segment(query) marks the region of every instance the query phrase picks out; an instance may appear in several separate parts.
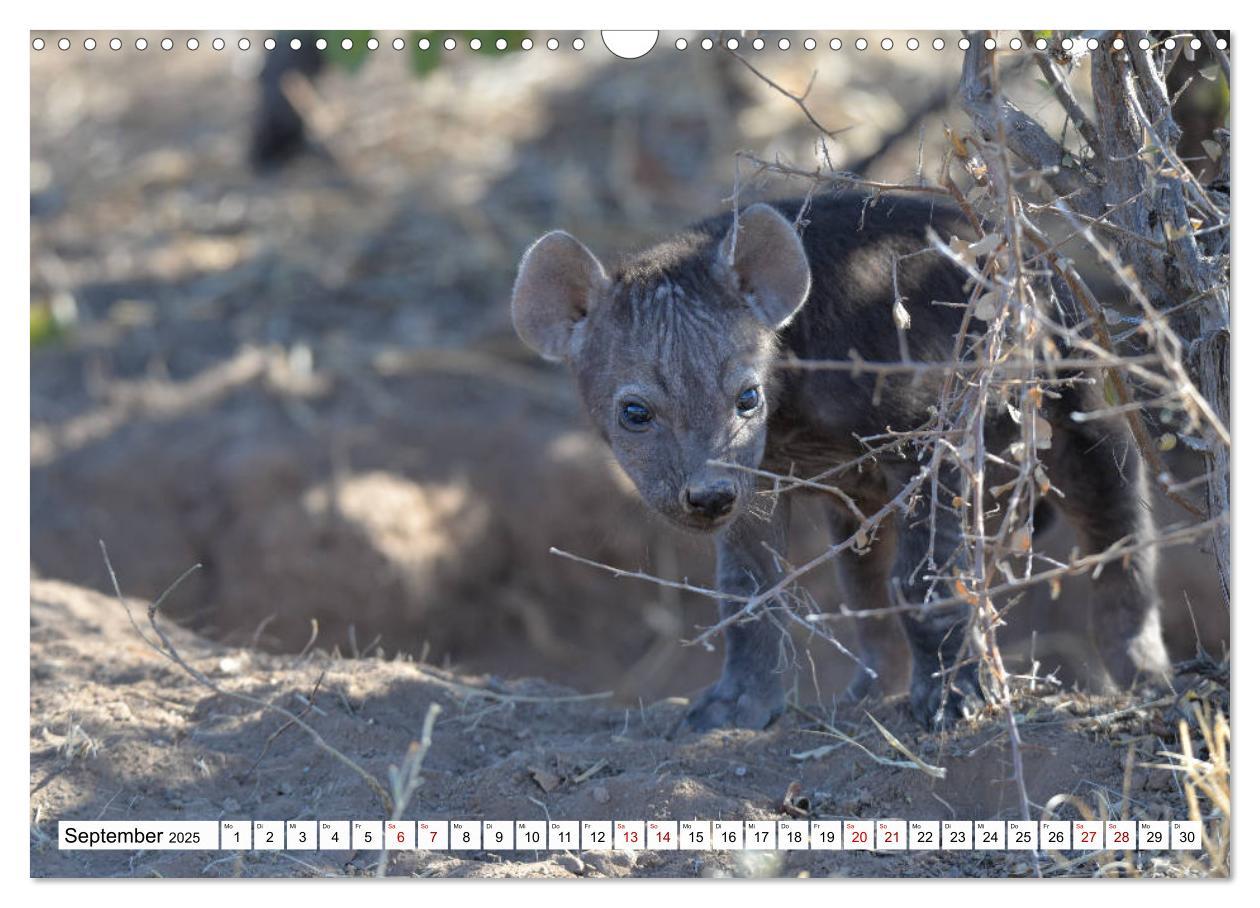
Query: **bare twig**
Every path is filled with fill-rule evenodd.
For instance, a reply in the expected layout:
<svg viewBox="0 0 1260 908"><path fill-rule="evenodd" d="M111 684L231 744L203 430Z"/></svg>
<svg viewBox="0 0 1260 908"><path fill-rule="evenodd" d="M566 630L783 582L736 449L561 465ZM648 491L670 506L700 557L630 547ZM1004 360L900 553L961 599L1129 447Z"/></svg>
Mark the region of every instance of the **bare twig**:
<svg viewBox="0 0 1260 908"><path fill-rule="evenodd" d="M378 799L387 814L392 812L393 802L390 796L376 779L356 762L331 745L310 725L301 716L275 704L253 696L223 689L186 661L157 622L157 615L161 606L186 578L199 569L201 565L196 565L186 571L149 606L147 611L149 623L159 642L155 643L141 633L142 639L157 652L185 671L193 680L217 694L279 715L306 732L315 745L360 777ZM130 620L131 611L122 593L103 539L99 544L117 598ZM133 627L139 628L132 618Z"/></svg>
<svg viewBox="0 0 1260 908"><path fill-rule="evenodd" d="M804 92L798 95L784 88L764 74L749 62L745 57L734 50L727 48L727 52L741 63L760 80L782 95L795 103L810 123L820 132L830 139L846 129L827 130L814 116L805 102L813 85L816 72L811 76L810 81Z"/></svg>

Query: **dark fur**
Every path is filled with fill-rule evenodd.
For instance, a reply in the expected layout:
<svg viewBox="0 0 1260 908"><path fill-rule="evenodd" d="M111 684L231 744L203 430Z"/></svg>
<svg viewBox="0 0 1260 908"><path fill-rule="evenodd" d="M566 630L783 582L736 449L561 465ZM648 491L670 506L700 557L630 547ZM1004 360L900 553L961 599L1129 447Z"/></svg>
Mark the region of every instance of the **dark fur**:
<svg viewBox="0 0 1260 908"><path fill-rule="evenodd" d="M887 378L877 390L875 376L774 367L777 358L899 360L903 357L892 314L894 262L899 292L912 321L904 336L912 360L950 361L963 311L968 294L963 273L929 247L928 226L945 239L972 233L956 209L917 198L839 194L812 199L798 243L808 275L792 270L797 238L783 222L797 218L801 201L773 203L782 220L761 206L746 209L732 245L730 213L712 218L624 262L610 276L571 236L551 234L524 258L512 306L520 332L544 353L570 362L592 420L650 505L680 525L716 534L719 589L744 597L765 589L782 575L772 552L784 553L791 499L799 490L769 501L750 473L712 466L712 459L808 478L864 452L856 437L921 427L939 396L941 373ZM1083 385L1070 385L1044 409L1053 427L1053 446L1044 458L1052 481L1066 496L1053 502L1075 526L1083 549L1096 552L1125 537L1151 533L1143 469L1123 424L1102 420L1075 424L1068 414L1098 407ZM958 483L948 469L942 471L934 538L929 531L925 497L882 527L864 554L845 552L838 561L846 600L853 608L882 608L896 599L915 603L952 594L923 576L929 554L940 568L957 555L963 538L950 502ZM1120 685L1167 672L1151 551L1107 566L1095 582L1098 607L1091 615L1105 667ZM696 729L725 725L764 727L781 712L784 702L780 676L781 631L763 617L728 628L724 674L692 707L687 718ZM941 677L961 652L969 611L958 607L902 616L913 659L910 707L925 726L963 714L979 693L975 668L964 666L946 692ZM919 467L906 453L846 471L834 480L868 515L882 507ZM629 432L617 421L626 400L642 401L656 416L647 429ZM986 421L988 446L998 452L1014 439L1015 426L1004 411ZM764 389L764 412L736 416L731 403L746 385ZM858 526L850 511L826 494L834 536L847 539ZM734 502L729 514L694 508L693 501L716 493ZM864 661L878 672L883 648L864 638ZM872 690L864 672L848 693L858 699Z"/></svg>

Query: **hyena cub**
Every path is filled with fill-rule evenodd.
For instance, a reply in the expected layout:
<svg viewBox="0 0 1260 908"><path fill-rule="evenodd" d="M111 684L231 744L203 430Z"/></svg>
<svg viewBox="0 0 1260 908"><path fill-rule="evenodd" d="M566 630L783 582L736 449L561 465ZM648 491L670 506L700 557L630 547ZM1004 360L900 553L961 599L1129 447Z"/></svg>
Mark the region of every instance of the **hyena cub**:
<svg viewBox="0 0 1260 908"><path fill-rule="evenodd" d="M746 598L780 578L792 496L811 493L801 488L771 500L755 473L713 462L808 478L863 455L857 438L922 427L938 397L940 379L887 378L877 392L873 375L776 367L782 358L900 360L905 350L915 361L951 361L962 307L936 304L966 300L965 274L929 248L928 228L945 237L972 233L960 214L949 206L903 197L838 194L812 200L798 230L794 223L801 201L758 204L705 221L607 270L582 243L564 231L549 232L528 249L520 264L512 299L512 319L521 338L540 355L569 364L590 417L647 504L679 526L714 536L719 589ZM1151 532L1145 473L1123 425L1101 419L1074 423L1069 413L1098 407L1087 384L1066 384L1060 397L1046 403L1054 441L1043 462L1062 497L1050 496L1090 553ZM881 528L864 553L846 552L838 561L847 604L858 609L947 597L926 573L930 561L938 575L959 553L964 533L950 507L956 478L945 471L937 488L946 499L929 522L930 502L921 497ZM1149 551L1109 563L1094 580L1090 626L1109 678L1121 686L1167 674L1169 664L1160 631L1155 554ZM719 726L766 727L785 707L780 671L781 629L765 617L728 626L723 674L690 708L686 721L697 731ZM949 673L966 641L966 606L899 613L912 653L911 710L924 726L950 722L971 710L980 694L974 664ZM907 457L891 456L827 477L869 515L890 501L919 467ZM847 539L856 531L855 517L835 496L823 494L835 538ZM1013 441L1013 423L1003 410L985 429L993 452ZM912 319L900 341L892 314L894 266L898 291ZM858 699L872 692L868 674L862 673L847 694ZM864 661L879 673L881 650L864 639ZM723 616L740 607L737 599L720 606Z"/></svg>

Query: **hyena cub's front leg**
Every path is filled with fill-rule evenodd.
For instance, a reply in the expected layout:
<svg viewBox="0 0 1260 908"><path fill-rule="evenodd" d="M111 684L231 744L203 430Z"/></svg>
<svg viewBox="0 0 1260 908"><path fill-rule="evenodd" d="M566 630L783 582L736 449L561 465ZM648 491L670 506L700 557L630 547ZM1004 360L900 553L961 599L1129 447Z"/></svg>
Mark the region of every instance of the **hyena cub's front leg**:
<svg viewBox="0 0 1260 908"><path fill-rule="evenodd" d="M926 728L943 727L974 712L983 698L976 663L971 660L966 646L972 614L967 604L934 608L933 601L953 595L947 584L935 578L949 575L950 566L961 553L963 539L957 512L938 501L934 520L930 512L932 484L930 479L898 523L898 553L892 570L893 601L924 606L921 610L901 611L903 627L912 653L910 708L915 718ZM937 492L944 497L952 494L945 489L956 488L953 471L942 468Z"/></svg>
<svg viewBox="0 0 1260 908"><path fill-rule="evenodd" d="M836 557L837 573L844 604L851 610L874 611L887 609L890 604L889 580L897 550L897 534L892 526L877 528L862 552L849 547ZM864 617L855 622L861 661L844 695L846 701L854 703L895 690L895 683L889 676L902 657L905 649L901 631L891 613L886 617ZM861 524L847 507L836 502L828 502L827 516L833 543L842 545L857 533ZM880 506L879 502L864 500L859 505L865 513L874 513Z"/></svg>
<svg viewBox="0 0 1260 908"><path fill-rule="evenodd" d="M687 725L697 732L719 727L766 728L784 711L785 701L782 679L784 655L782 630L761 608L756 617L730 624L724 631L724 663L721 678L699 696L686 714ZM721 620L741 611L747 598L770 587L783 575L774 553L785 554L789 509L786 497L780 497L769 520L751 513L743 515L723 531L716 542L718 589L739 598L721 601L719 613Z"/></svg>

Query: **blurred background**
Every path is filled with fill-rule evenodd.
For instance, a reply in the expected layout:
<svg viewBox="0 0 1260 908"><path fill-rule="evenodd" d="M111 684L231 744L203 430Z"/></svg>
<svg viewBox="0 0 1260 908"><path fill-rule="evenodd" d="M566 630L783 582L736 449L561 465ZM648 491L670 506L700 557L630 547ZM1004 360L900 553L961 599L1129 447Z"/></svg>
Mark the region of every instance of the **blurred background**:
<svg viewBox="0 0 1260 908"><path fill-rule="evenodd" d="M223 641L275 650L336 649L346 656L401 653L474 672L542 676L588 691L614 689L625 703L693 692L715 677L720 655L678 645L713 618L712 603L549 556L552 545L607 564L708 584L713 571L708 547L651 519L583 421L565 373L534 358L514 337L507 307L518 255L541 232L562 226L607 260L729 204L739 150L813 171L819 164L818 134L797 105L700 33L662 33L653 52L632 62L614 57L595 34L560 34L554 51L544 35L480 33L481 53L459 34L455 50L392 45L393 33L353 52L301 53L263 48L267 35L150 33L142 52L129 32L116 52L105 34L69 34L71 50L57 49L58 32L31 59L31 561L34 574L109 589L97 541L105 540L127 594L153 598L194 562L204 565L169 606L182 623ZM933 51L934 33L918 32L919 50L856 49L857 34L804 34L760 33L766 49L754 52L743 33L740 53L770 80L807 98L835 167L890 181L935 180L946 146L944 128L969 129L953 98L962 58L953 32ZM1030 595L1014 612L1004 643L1016 668L1034 658L1069 684L1088 677L1081 578L1055 601ZM1176 659L1194 655L1197 636L1216 655L1228 639L1228 620L1209 555L1183 548L1164 555L1165 632ZM851 674L852 663L825 645L802 640L801 699L829 701ZM1198 79L1181 101L1188 142L1202 141L1227 113L1219 88ZM1030 114L1055 108L1035 70L1010 53L1004 83ZM800 195L806 186L754 172L740 165L741 197ZM800 562L823 543L821 516L803 507L792 559ZM824 608L837 601L832 574L816 572L809 589ZM1064 530L1046 545L1067 551ZM485 52L502 36L510 52ZM1161 520L1178 517L1157 500Z"/></svg>

